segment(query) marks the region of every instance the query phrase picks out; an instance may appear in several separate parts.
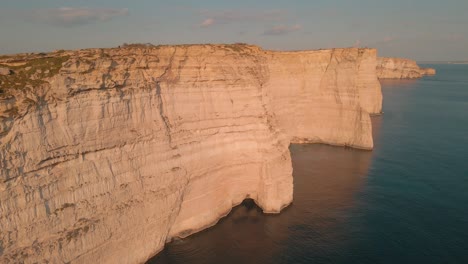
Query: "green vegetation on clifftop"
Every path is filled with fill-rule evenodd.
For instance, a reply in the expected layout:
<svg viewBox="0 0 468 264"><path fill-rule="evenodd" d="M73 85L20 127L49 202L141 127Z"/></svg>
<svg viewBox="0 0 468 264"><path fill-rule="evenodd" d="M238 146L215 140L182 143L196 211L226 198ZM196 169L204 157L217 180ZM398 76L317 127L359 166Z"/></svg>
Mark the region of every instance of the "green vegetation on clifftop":
<svg viewBox="0 0 468 264"><path fill-rule="evenodd" d="M0 67L5 67L12 70L12 74L8 75L0 75L0 96L7 97L10 93L11 89L18 89L33 88L45 83L46 83L45 79L49 78L57 74L62 67L62 63L68 60L69 56L57 56L55 57L34 57L30 59L24 57L24 60L15 60L13 63L9 62L0 63Z"/></svg>

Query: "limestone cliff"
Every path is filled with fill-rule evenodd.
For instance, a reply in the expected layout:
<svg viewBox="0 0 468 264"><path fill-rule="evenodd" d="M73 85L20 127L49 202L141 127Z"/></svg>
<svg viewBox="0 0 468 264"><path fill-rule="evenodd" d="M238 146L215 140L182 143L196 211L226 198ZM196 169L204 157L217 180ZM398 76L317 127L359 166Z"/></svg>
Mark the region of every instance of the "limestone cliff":
<svg viewBox="0 0 468 264"><path fill-rule="evenodd" d="M420 68L415 61L407 59L401 58L393 58L379 57L377 60L377 74L378 78L383 79L396 79L415 78L419 78L425 75L435 75L436 73L435 69L429 68Z"/></svg>
<svg viewBox="0 0 468 264"><path fill-rule="evenodd" d="M175 237L184 237L214 224L234 206L247 197L253 198L265 212L277 213L292 201L292 170L288 147L290 141L317 142L366 148L373 148L369 113L381 112L381 91L375 74L376 52L371 49L343 49L297 52L273 52L246 45L188 45L111 49L94 49L0 58L0 66L9 68L11 74L0 76L0 262L105 263L141 263L162 249L165 242Z"/></svg>
<svg viewBox="0 0 468 264"><path fill-rule="evenodd" d="M376 62L376 49L341 49L295 52L268 52L270 75L267 85L272 97L272 106L278 118L280 125L290 137L292 141L297 143L308 142L350 146L368 149L373 147L369 114L380 114L382 106L382 96L379 82L375 74Z"/></svg>

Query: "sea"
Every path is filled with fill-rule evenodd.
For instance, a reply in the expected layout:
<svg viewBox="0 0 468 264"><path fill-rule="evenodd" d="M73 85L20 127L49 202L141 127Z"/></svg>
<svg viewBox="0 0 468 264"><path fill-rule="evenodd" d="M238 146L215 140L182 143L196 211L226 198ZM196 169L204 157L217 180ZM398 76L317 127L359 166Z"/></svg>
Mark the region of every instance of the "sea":
<svg viewBox="0 0 468 264"><path fill-rule="evenodd" d="M252 200L246 200L213 227L184 239L168 243L164 250L147 262L156 264L203 263L420 263L468 263L468 65L458 64L421 65L436 68L437 75L414 80L385 80L381 82L384 98L383 115L372 117L375 149L368 151L322 145L290 145L294 182L294 202L279 215L263 214Z"/></svg>

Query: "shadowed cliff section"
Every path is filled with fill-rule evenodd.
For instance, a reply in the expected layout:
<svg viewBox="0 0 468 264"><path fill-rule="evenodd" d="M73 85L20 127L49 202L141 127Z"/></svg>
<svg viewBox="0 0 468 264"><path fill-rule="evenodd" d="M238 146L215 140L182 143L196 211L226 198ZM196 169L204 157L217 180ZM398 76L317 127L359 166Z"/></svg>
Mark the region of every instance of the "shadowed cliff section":
<svg viewBox="0 0 468 264"><path fill-rule="evenodd" d="M253 45L224 45L133 46L124 48L63 51L43 55L47 60L39 65L52 63L51 69L36 69L37 84L26 79L24 87L13 79L19 71L29 73L28 65L36 62L38 54L27 54L0 58L0 64L14 71L2 76L0 103L1 128L0 173L0 262L13 263L19 258L26 263L40 262L107 263L136 263L144 261L161 250L166 242L176 237L185 237L212 225L246 198L252 198L265 212L277 213L292 202L292 168L288 147L291 142L311 142L372 149L372 132L369 114L381 112L382 96L376 74L376 51L372 49L341 49L293 52L265 51Z"/></svg>
<svg viewBox="0 0 468 264"><path fill-rule="evenodd" d="M426 75L436 75L436 70L432 68L420 68L415 61L409 59L401 58L395 58L379 57L377 60L377 75L379 79L407 79L420 78Z"/></svg>

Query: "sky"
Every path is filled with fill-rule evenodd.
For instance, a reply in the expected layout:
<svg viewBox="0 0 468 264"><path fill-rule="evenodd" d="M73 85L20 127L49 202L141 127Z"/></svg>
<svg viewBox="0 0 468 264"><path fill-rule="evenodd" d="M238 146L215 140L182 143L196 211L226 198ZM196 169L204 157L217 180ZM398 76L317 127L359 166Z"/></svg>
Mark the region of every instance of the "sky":
<svg viewBox="0 0 468 264"><path fill-rule="evenodd" d="M72 49L98 47L115 47L124 43L180 44L199 43L233 43L240 42L259 45L265 49L284 50L298 50L343 47L370 47L377 48L380 56L406 57L420 61L468 60L468 0L336 0L233 0L229 1L219 0L64 0L0 0L0 54L50 51L58 49Z"/></svg>

